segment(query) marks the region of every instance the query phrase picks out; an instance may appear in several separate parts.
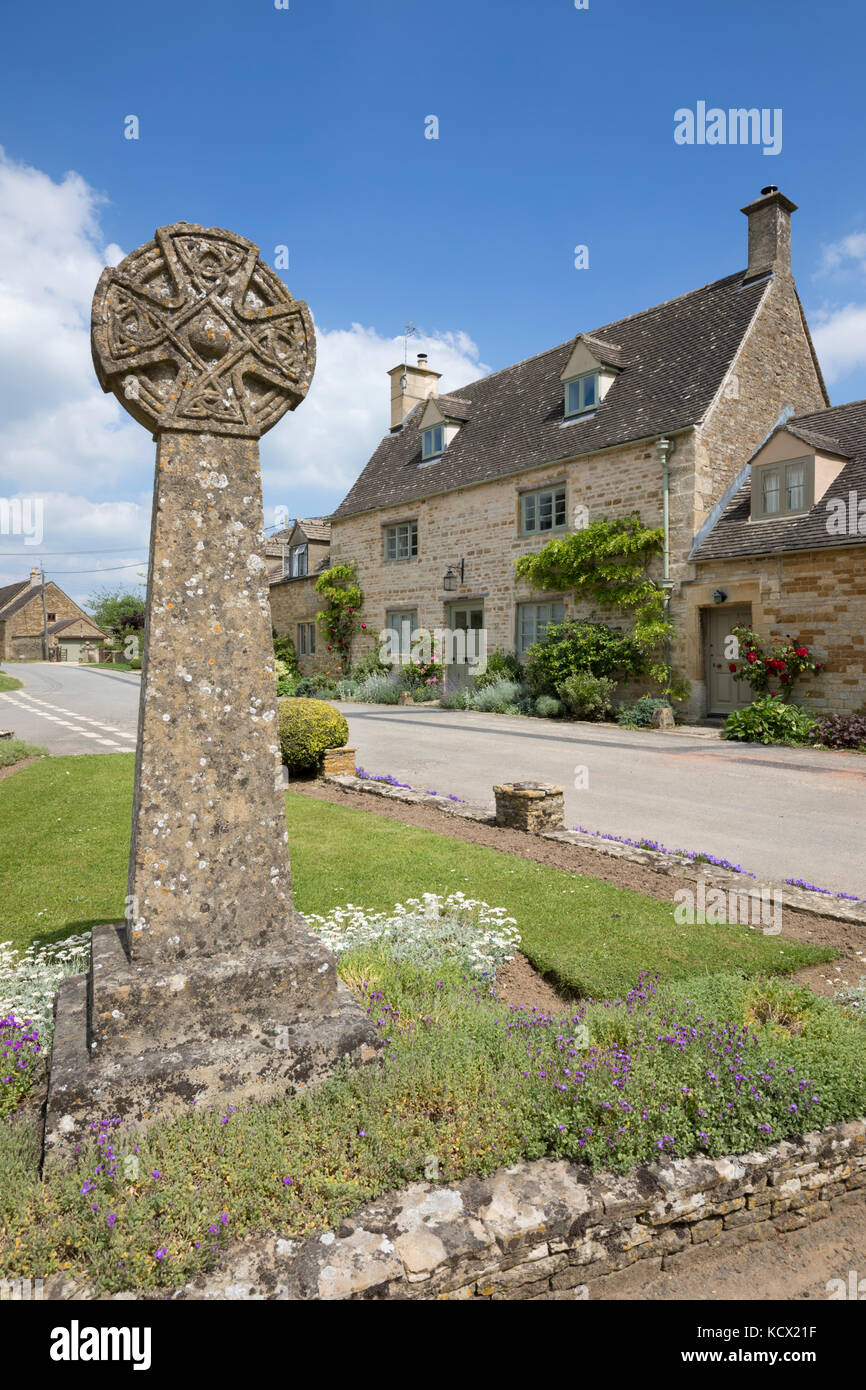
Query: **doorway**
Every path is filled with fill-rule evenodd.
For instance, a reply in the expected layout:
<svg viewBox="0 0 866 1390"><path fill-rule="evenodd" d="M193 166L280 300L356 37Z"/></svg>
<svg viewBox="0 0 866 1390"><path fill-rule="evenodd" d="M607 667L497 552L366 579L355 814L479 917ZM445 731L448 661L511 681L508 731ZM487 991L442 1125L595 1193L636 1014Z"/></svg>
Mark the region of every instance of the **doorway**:
<svg viewBox="0 0 866 1390"><path fill-rule="evenodd" d="M749 704L753 698L751 689L745 681L735 680L730 667L735 664L731 655L729 640L735 626L751 626L751 604L741 605L725 605L703 610L703 618L706 664L707 698L707 713L709 717L724 716Z"/></svg>

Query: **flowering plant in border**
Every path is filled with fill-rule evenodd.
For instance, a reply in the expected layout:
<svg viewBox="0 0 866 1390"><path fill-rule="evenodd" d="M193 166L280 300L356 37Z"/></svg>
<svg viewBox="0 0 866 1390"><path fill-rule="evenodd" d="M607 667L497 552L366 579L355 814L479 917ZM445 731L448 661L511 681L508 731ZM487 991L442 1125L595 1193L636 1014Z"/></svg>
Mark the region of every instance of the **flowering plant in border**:
<svg viewBox="0 0 866 1390"><path fill-rule="evenodd" d="M732 633L739 643L740 661L728 663L733 679L746 682L754 692L774 694L790 694L796 679L805 672L818 674L824 663L816 662L806 646L788 635L786 642L768 649L760 636L746 626L734 626Z"/></svg>
<svg viewBox="0 0 866 1390"><path fill-rule="evenodd" d="M62 942L41 946L36 940L23 952L16 951L9 942L0 943L0 1014L28 1020L37 1028L44 1046L49 1041L53 1030L53 1000L60 983L65 977L86 971L88 964L91 934L87 932L65 938Z"/></svg>
<svg viewBox="0 0 866 1390"><path fill-rule="evenodd" d="M30 1089L41 1071L43 1054L38 1031L29 1020L20 1020L10 1016L4 1017L0 1014L0 1119L15 1110Z"/></svg>
<svg viewBox="0 0 866 1390"><path fill-rule="evenodd" d="M371 912L352 904L336 908L326 917L308 913L307 920L312 930L337 956L372 947L383 948L394 961L411 961L415 966L432 966L449 961L474 975L493 974L517 952L521 940L514 919L506 915L506 909L494 907L456 892L447 896L430 893L396 904L390 913Z"/></svg>

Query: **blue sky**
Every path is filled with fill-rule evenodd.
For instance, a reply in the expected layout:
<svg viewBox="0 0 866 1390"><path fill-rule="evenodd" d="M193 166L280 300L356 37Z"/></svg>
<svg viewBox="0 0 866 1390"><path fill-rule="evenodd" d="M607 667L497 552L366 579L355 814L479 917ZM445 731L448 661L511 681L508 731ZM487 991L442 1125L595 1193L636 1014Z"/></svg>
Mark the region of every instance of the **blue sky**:
<svg viewBox="0 0 866 1390"><path fill-rule="evenodd" d="M866 184L864 180L863 11L835 0L818 7L800 0L738 0L709 7L682 0L593 0L579 11L572 0L290 0L286 10L267 0L153 0L146 6L49 2L6 10L0 93L0 194L0 420L0 495L45 495L43 549L59 571L82 570L70 591L83 596L96 584L90 568L137 561L145 552L153 445L94 385L87 347L86 312L100 264L152 237L155 226L180 219L224 226L254 239L271 262L277 245L290 247L286 284L313 309L320 338L320 369L308 402L262 442L266 503L308 515L335 507L387 425L387 367L399 360L404 322L415 321L434 367L445 368L444 389L743 267L747 224L738 209L772 182L801 205L793 221L794 269L836 402L866 396ZM760 146L676 145L673 113L698 103L782 110L782 153L765 156ZM0 584L21 576L25 554L15 537L0 536ZM140 139L124 140L124 118L138 116ZM589 269L573 267L578 243L589 248ZM425 139L425 117L439 120L439 139ZM106 550L116 540L129 550L112 557ZM48 344L53 313L59 336Z"/></svg>

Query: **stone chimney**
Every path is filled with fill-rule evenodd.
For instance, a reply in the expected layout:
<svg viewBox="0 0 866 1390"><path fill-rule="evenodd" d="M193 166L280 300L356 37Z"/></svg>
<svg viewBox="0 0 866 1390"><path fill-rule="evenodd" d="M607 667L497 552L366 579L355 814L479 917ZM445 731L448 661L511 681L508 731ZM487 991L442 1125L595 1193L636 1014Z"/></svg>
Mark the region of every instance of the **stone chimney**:
<svg viewBox="0 0 866 1390"><path fill-rule="evenodd" d="M30 587L38 587L41 583L41 574L39 568L31 568L30 575Z"/></svg>
<svg viewBox="0 0 866 1390"><path fill-rule="evenodd" d="M427 364L427 355L419 352L416 366L401 364L390 370L388 374L391 380L391 418L390 427L392 432L400 428L408 415L418 403L438 394L438 384L441 374L430 369Z"/></svg>
<svg viewBox="0 0 866 1390"><path fill-rule="evenodd" d="M745 276L749 279L771 270L783 274L790 274L790 214L797 209L796 205L774 186L770 185L761 190L761 196L741 210L748 218L748 268Z"/></svg>

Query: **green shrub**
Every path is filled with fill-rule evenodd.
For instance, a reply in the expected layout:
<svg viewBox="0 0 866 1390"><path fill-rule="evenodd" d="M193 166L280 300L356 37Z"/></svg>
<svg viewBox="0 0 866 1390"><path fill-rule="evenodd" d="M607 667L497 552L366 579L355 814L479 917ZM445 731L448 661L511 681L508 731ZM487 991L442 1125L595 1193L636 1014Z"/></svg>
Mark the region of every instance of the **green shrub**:
<svg viewBox="0 0 866 1390"><path fill-rule="evenodd" d="M378 675L389 672L391 668L379 658L378 647L358 660L351 668L351 679L359 683L363 682L369 675Z"/></svg>
<svg viewBox="0 0 866 1390"><path fill-rule="evenodd" d="M440 704L442 708L450 709L465 710L471 707L472 694L468 688L458 687L450 691L446 691L440 698Z"/></svg>
<svg viewBox="0 0 866 1390"><path fill-rule="evenodd" d="M542 695L537 697L534 703L534 711L537 716L544 718L553 718L560 717L564 711L563 703L555 697L547 695Z"/></svg>
<svg viewBox="0 0 866 1390"><path fill-rule="evenodd" d="M140 670L142 667L142 657L131 657L128 664L130 670Z"/></svg>
<svg viewBox="0 0 866 1390"><path fill-rule="evenodd" d="M468 707L480 712L505 713L518 712L518 702L522 693L522 687L516 682L503 677L477 691L470 696L470 702Z"/></svg>
<svg viewBox="0 0 866 1390"><path fill-rule="evenodd" d="M357 698L363 702L393 704L398 704L401 689L400 685L391 673L374 674L367 676L360 685Z"/></svg>
<svg viewBox="0 0 866 1390"><path fill-rule="evenodd" d="M726 739L766 744L779 744L802 745L812 741L816 725L814 717L798 706L788 704L778 696L765 695L760 697L743 709L732 712L726 719L722 735Z"/></svg>
<svg viewBox="0 0 866 1390"><path fill-rule="evenodd" d="M532 695L557 694L561 684L578 673L587 672L595 676L635 676L643 669L645 658L633 638L600 622L574 620L551 625L546 629L543 640L530 646L527 656L526 675Z"/></svg>
<svg viewBox="0 0 866 1390"><path fill-rule="evenodd" d="M600 721L605 719L611 707L613 693L616 688L616 682L611 678L594 675L585 671L576 673L562 682L556 690L571 717L592 721Z"/></svg>
<svg viewBox="0 0 866 1390"><path fill-rule="evenodd" d="M319 767L325 749L345 746L348 740L348 725L343 715L327 702L313 699L285 698L278 702L279 734L283 760L291 772L308 771Z"/></svg>
<svg viewBox="0 0 866 1390"><path fill-rule="evenodd" d="M287 635L278 636L274 630L273 635L273 643L275 658L284 663L286 668L285 674L298 674L299 670L297 655L293 639Z"/></svg>
<svg viewBox="0 0 866 1390"><path fill-rule="evenodd" d="M648 696L643 696L638 699L633 706L622 706L618 709L616 717L618 724L636 726L642 728L651 726L653 712L659 708L671 708L670 700Z"/></svg>
<svg viewBox="0 0 866 1390"><path fill-rule="evenodd" d="M524 673L520 661L516 653L501 649L497 649L487 655L485 670L473 677L475 688L480 690L500 679L506 678L517 683L523 683Z"/></svg>

